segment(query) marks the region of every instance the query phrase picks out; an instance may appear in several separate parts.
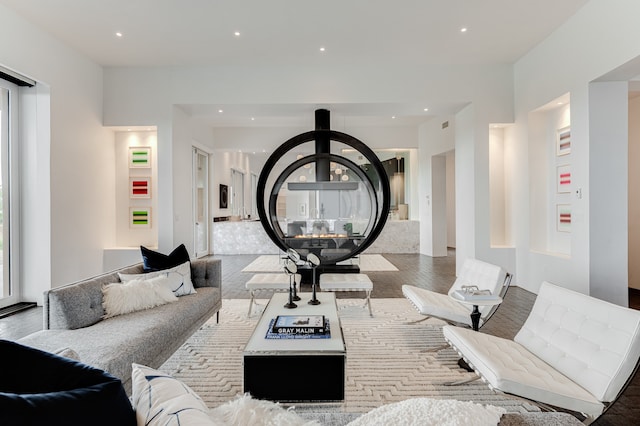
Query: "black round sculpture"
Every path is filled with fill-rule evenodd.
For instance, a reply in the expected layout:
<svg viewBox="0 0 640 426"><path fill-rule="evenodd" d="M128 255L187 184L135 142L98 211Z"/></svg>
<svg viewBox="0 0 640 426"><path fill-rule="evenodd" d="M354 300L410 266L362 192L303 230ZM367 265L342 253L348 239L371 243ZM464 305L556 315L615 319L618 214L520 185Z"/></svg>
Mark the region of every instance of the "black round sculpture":
<svg viewBox="0 0 640 426"><path fill-rule="evenodd" d="M385 224L389 213L390 203L389 179L376 154L360 140L347 134L329 129L329 110L316 110L316 130L300 134L288 140L275 150L267 160L259 176L257 187L257 209L261 223L270 239L283 251L294 249L304 258L311 252L318 257L322 265L333 264L352 258L368 248L379 235ZM281 159L301 145L310 142L315 142L315 154L299 156L274 177L272 172ZM306 203L302 203L299 212L291 206L286 206L287 215L282 216L282 193L302 197L315 206L313 214L305 209ZM331 153L331 140L346 145L369 163L363 166L337 153ZM294 218L288 217L291 211L295 211ZM266 187L268 182L272 182L268 192ZM299 171L310 171L304 175ZM313 169L315 176L309 175Z"/></svg>

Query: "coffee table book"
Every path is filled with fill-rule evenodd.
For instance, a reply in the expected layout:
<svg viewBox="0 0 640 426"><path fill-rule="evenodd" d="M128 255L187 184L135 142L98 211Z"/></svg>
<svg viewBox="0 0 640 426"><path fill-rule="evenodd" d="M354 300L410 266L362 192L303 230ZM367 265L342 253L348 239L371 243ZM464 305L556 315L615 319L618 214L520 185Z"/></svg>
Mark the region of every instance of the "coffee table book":
<svg viewBox="0 0 640 426"><path fill-rule="evenodd" d="M278 315L275 319L272 329L273 333L286 334L320 334L325 333L325 317L322 315Z"/></svg>

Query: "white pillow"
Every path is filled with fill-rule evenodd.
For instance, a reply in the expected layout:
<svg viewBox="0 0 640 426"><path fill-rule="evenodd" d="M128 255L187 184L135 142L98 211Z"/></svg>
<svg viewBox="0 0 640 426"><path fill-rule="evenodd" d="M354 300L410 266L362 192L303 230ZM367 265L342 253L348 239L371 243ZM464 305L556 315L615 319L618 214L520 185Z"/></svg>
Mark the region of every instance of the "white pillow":
<svg viewBox="0 0 640 426"><path fill-rule="evenodd" d="M350 422L347 426L434 426L490 426L497 425L502 415L507 411L503 408L489 405L485 406L476 403L446 399L415 398L381 406L371 411Z"/></svg>
<svg viewBox="0 0 640 426"><path fill-rule="evenodd" d="M133 363L132 368L132 394L131 399L133 407L136 413L137 425L156 426L176 426L180 425L199 426L219 425L209 418L207 406L195 392L185 384L170 376L154 369Z"/></svg>
<svg viewBox="0 0 640 426"><path fill-rule="evenodd" d="M245 394L210 411L210 417L217 424L232 426L241 426L245 425L258 426L321 426L319 422L305 420L297 414L291 409L287 410L283 408L278 404L270 401L252 399L249 394Z"/></svg>
<svg viewBox="0 0 640 426"><path fill-rule="evenodd" d="M191 278L191 273L190 262L188 261L180 265L169 269L140 274L128 274L118 273L121 281L124 282L139 279L147 279L159 276L164 276L168 278L170 282L170 287L176 296L181 296L196 293Z"/></svg>
<svg viewBox="0 0 640 426"><path fill-rule="evenodd" d="M105 311L104 318L108 318L123 314L146 309L161 305L178 300L169 286L169 283L166 277L160 276L146 280L134 280L122 283L108 284L102 287L103 299L103 307Z"/></svg>

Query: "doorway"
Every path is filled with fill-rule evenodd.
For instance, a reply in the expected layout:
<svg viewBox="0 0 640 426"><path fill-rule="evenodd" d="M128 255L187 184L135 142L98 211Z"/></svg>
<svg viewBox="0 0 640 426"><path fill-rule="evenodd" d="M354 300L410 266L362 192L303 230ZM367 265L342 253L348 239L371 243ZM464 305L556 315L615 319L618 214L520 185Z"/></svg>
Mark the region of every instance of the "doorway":
<svg viewBox="0 0 640 426"><path fill-rule="evenodd" d="M202 257L209 254L209 154L195 147L193 149L193 186L194 238L194 252L196 258Z"/></svg>

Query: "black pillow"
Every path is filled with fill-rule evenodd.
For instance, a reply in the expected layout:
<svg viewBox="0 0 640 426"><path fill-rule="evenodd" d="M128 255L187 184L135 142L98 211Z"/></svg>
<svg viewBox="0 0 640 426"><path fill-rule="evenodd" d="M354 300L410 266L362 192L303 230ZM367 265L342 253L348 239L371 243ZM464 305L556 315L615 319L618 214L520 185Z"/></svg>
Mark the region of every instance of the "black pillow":
<svg viewBox="0 0 640 426"><path fill-rule="evenodd" d="M180 265L190 260L189 254L184 244L181 244L168 255L167 255L154 251L143 246L140 246L143 263L143 268L145 272L152 272L172 268Z"/></svg>
<svg viewBox="0 0 640 426"><path fill-rule="evenodd" d="M10 341L0 340L0 351L6 366L0 370L0 417L2 424L21 425L111 425L136 426L136 416L120 380L101 370L76 361Z"/></svg>

